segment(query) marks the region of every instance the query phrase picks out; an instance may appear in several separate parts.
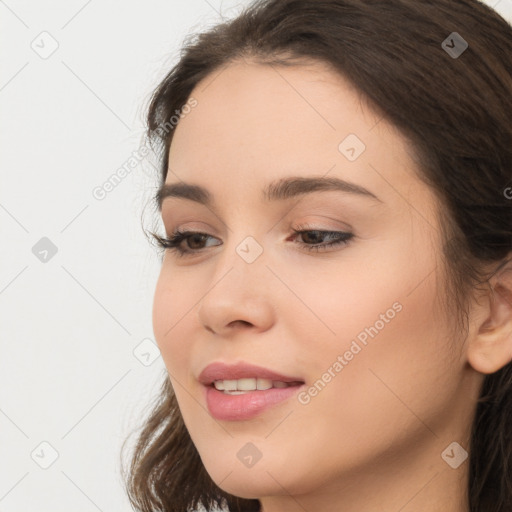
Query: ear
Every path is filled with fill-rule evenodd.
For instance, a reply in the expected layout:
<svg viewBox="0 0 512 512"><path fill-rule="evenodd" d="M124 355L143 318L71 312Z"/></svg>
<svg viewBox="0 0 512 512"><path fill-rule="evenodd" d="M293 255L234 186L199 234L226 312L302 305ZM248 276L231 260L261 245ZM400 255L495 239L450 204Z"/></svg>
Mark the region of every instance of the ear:
<svg viewBox="0 0 512 512"><path fill-rule="evenodd" d="M508 265L490 279L489 283L491 288L483 305L479 305L475 313L478 319L475 328L475 332L468 346L467 355L470 365L477 371L484 374L491 374L499 370L512 360L512 265Z"/></svg>

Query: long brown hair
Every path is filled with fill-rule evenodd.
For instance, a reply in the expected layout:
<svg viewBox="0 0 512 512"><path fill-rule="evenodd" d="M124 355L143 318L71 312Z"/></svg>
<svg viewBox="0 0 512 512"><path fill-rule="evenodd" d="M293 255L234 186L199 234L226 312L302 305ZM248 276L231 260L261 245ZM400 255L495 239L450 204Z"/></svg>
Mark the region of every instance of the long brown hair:
<svg viewBox="0 0 512 512"><path fill-rule="evenodd" d="M351 82L372 107L399 130L408 141L421 171L420 178L435 191L442 207L438 214L444 237L443 252L447 282L446 299L454 311L458 332L467 334L468 304L477 286L487 285L490 275L505 264L512 249L512 27L491 8L474 0L264 0L249 5L235 18L188 39L178 62L155 90L147 113L148 135L161 159L161 183L166 177L173 130L161 129L186 103L198 82L236 60L247 59L270 65L294 65L313 60L325 62ZM257 499L241 499L223 492L209 477L185 426L167 374L147 420L143 423L126 473L121 463L124 481L130 501L137 511L182 512L199 508L225 507L230 511L259 511L261 505ZM510 363L497 372L485 377L472 428L468 495L471 512L510 512L512 508L512 367ZM455 47L454 36L459 54L447 50Z"/></svg>

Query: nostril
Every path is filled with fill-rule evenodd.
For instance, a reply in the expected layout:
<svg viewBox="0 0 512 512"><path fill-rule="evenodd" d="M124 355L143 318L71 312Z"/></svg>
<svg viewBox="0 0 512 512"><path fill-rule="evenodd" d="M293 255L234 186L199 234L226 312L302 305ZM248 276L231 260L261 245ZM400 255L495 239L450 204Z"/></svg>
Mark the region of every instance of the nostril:
<svg viewBox="0 0 512 512"><path fill-rule="evenodd" d="M237 320L232 322L228 325L235 325L240 324L249 326L253 325L251 323L243 320Z"/></svg>

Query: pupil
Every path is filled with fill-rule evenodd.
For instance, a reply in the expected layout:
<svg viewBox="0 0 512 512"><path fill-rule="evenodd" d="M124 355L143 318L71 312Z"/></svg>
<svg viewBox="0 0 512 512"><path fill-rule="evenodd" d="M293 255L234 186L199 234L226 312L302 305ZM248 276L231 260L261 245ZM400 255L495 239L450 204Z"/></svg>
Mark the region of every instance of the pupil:
<svg viewBox="0 0 512 512"><path fill-rule="evenodd" d="M313 231L309 231L303 234L302 236L308 238L313 238L313 240L310 240L310 242L315 243L319 243L317 242L321 241L322 234L317 230ZM312 237L311 237L310 234L312 234L317 235ZM306 242L308 241L306 240L305 240Z"/></svg>
<svg viewBox="0 0 512 512"><path fill-rule="evenodd" d="M193 236L189 238L189 247L190 245L192 249L197 248L201 248L199 247L194 247L194 242L198 242L200 244L204 241L205 235L198 234L194 234Z"/></svg>

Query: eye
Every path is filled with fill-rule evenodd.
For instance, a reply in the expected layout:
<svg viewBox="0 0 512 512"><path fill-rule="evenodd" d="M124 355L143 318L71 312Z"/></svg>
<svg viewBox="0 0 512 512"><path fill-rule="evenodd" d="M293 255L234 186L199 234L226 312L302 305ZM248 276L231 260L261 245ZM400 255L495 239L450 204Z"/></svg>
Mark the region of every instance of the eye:
<svg viewBox="0 0 512 512"><path fill-rule="evenodd" d="M169 250L175 251L180 256L191 253L197 253L199 250L204 249L203 243L210 238L215 238L205 233L197 232L176 230L168 237L161 237L151 232L151 234L155 239L160 247ZM182 248L182 241L186 241L188 248Z"/></svg>
<svg viewBox="0 0 512 512"><path fill-rule="evenodd" d="M322 230L313 228L307 225L300 225L293 229L294 236L292 238L301 238L305 241L295 243L300 247L313 252L327 251L331 248L348 244L350 240L354 237L353 233L347 232ZM210 239L216 239L207 233L175 230L169 237L161 237L157 234L151 233L161 248L173 251L179 256L192 255L204 250L207 246L203 245ZM322 239L329 239L332 241L322 242ZM222 242L218 244L211 244L209 246L222 245ZM184 241L186 247L181 246Z"/></svg>
<svg viewBox="0 0 512 512"><path fill-rule="evenodd" d="M298 244L302 246L307 250L315 252L326 251L331 248L343 245L347 245L354 235L350 232L330 231L316 229L308 225L300 225L293 229L294 233L302 238L305 241ZM331 242L321 242L321 239L331 239Z"/></svg>

